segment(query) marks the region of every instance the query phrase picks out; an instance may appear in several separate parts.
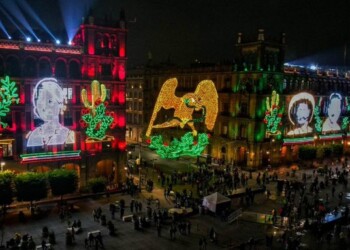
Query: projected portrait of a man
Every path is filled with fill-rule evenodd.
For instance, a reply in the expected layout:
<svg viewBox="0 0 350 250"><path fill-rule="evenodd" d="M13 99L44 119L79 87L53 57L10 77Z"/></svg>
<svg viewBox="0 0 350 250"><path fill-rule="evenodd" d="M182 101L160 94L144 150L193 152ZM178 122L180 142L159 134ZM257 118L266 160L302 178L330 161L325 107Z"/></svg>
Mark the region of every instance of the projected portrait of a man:
<svg viewBox="0 0 350 250"><path fill-rule="evenodd" d="M341 128L338 122L339 122L341 114L344 109L343 99L341 95L337 93L332 93L324 104L323 110L325 115L327 116L322 126L322 132L335 132L341 130Z"/></svg>
<svg viewBox="0 0 350 250"><path fill-rule="evenodd" d="M315 102L314 98L311 94L304 92L298 94L293 96L289 104L288 112L289 120L293 124L294 128L287 133L287 135L298 135L305 134L313 132L313 128L309 125L312 119Z"/></svg>
<svg viewBox="0 0 350 250"><path fill-rule="evenodd" d="M27 141L27 147L36 146L50 145L71 144L75 142L74 132L63 126L59 122L59 116L64 110L64 96L62 88L58 84L56 79L52 78L45 78L37 83L33 91L32 101L34 108L34 112L35 118L40 118L43 122L43 124L36 128L28 134Z"/></svg>

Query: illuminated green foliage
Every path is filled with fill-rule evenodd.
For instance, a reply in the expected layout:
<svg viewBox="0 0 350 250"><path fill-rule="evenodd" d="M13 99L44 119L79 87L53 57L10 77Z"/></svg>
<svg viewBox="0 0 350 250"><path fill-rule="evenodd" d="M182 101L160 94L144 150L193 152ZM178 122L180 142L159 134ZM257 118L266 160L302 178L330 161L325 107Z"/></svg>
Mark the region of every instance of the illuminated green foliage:
<svg viewBox="0 0 350 250"><path fill-rule="evenodd" d="M266 99L266 110L265 115L264 122L267 126L266 127L266 132L269 134L277 134L282 133L278 129L278 127L282 124L281 120L283 115L283 111L284 110L279 107L279 94L275 93L277 92L273 90L271 98L271 102L270 104L270 99L268 96Z"/></svg>
<svg viewBox="0 0 350 250"><path fill-rule="evenodd" d="M320 133L322 130L322 119L320 117L320 107L319 105L315 105L314 111L315 125L315 130Z"/></svg>
<svg viewBox="0 0 350 250"><path fill-rule="evenodd" d="M6 117L7 115L10 111L10 106L14 103L19 103L18 93L17 92L17 88L15 82L10 81L9 75L4 78L6 79L1 79L0 96L0 126L4 128L5 128L9 125L8 124L2 121L2 117Z"/></svg>
<svg viewBox="0 0 350 250"><path fill-rule="evenodd" d="M86 128L86 133L90 139L103 140L106 136L106 132L108 128L113 128L115 124L113 123L114 121L113 112L106 112L106 107L107 103L106 102L102 102L96 101L96 106L94 114L87 108L82 110L82 118L81 125Z"/></svg>
<svg viewBox="0 0 350 250"><path fill-rule="evenodd" d="M163 139L161 135L151 136L150 147L151 149L155 150L158 155L162 158L169 158L173 159L182 156L197 156L201 155L205 148L209 143L209 138L207 134L203 133L198 134L198 140L196 143L194 140L193 133L189 132L182 136L180 140L176 139L176 138L171 141L169 145L164 145Z"/></svg>

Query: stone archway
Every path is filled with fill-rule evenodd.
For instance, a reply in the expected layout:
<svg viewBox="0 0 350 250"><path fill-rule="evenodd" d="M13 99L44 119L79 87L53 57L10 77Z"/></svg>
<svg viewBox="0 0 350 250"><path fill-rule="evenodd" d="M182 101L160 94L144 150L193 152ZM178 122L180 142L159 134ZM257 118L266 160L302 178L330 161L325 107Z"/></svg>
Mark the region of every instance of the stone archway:
<svg viewBox="0 0 350 250"><path fill-rule="evenodd" d="M60 167L68 170L73 170L77 172L79 178L80 176L80 168L78 164L72 163L67 163L63 165Z"/></svg>
<svg viewBox="0 0 350 250"><path fill-rule="evenodd" d="M72 170L76 171L76 172L78 176L78 187L79 189L81 185L80 176L80 166L78 164L72 163L68 163L64 164L60 167L67 170Z"/></svg>
<svg viewBox="0 0 350 250"><path fill-rule="evenodd" d="M35 171L33 172L42 173L46 173L51 171L51 168L47 166L38 166L33 169Z"/></svg>
<svg viewBox="0 0 350 250"><path fill-rule="evenodd" d="M96 175L105 177L108 181L109 182L113 182L115 179L116 181L116 172L117 174L116 167L116 163L114 160L110 159L100 160L96 165Z"/></svg>

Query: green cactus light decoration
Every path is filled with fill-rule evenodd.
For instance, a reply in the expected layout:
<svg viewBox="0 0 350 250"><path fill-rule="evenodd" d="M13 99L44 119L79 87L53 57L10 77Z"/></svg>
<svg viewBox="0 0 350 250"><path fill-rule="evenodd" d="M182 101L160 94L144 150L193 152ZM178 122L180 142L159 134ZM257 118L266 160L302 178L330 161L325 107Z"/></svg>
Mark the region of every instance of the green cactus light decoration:
<svg viewBox="0 0 350 250"><path fill-rule="evenodd" d="M0 96L0 127L5 128L9 125L7 123L2 121L2 118L7 116L6 115L10 112L10 106L15 103L19 103L18 93L17 92L17 88L15 82L10 81L9 75L4 78L6 79L1 79Z"/></svg>
<svg viewBox="0 0 350 250"><path fill-rule="evenodd" d="M315 130L319 133L321 133L322 129L322 125L323 121L320 116L321 114L321 109L322 97L320 97L318 102L319 103L315 105L314 110L315 127Z"/></svg>
<svg viewBox="0 0 350 250"><path fill-rule="evenodd" d="M107 128L114 128L116 124L116 120L113 112L107 111L106 110L108 103L105 99L106 99L106 88L104 84L100 84L98 81L94 80L91 84L91 104L89 101L87 92L84 88L81 92L81 98L85 108L82 109L82 118L80 122L81 126L86 129L86 133L88 137L87 141L88 140L92 141L96 140L99 141L107 139L114 139L114 137L106 135Z"/></svg>
<svg viewBox="0 0 350 250"><path fill-rule="evenodd" d="M278 130L278 126L282 125L282 124L281 120L283 115L283 111L284 110L279 107L279 94L276 93L276 91L273 91L271 97L271 103L269 97L266 98L266 110L265 114L264 123L267 125L266 130L267 134L274 135L280 134L281 132L282 131Z"/></svg>

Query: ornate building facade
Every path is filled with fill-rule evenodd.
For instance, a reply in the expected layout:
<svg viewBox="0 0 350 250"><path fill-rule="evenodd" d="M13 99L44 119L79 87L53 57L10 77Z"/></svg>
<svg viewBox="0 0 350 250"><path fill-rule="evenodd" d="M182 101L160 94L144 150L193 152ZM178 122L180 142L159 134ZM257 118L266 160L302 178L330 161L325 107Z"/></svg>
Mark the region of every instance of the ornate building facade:
<svg viewBox="0 0 350 250"><path fill-rule="evenodd" d="M124 14L122 12L119 21L107 23L90 16L87 21L81 24L73 40L71 45L59 45L52 43L40 43L10 40L0 40L0 77L8 76L16 85L18 92L18 102L12 105L9 113L0 119L8 124L6 128L2 125L0 143L3 161L9 166L17 166L29 169L50 169L63 166L78 170L82 183L97 174L116 179L121 178L125 163L125 126L126 122L125 107L126 77L126 44L127 30L125 26ZM64 140L59 137L69 131L70 139ZM57 126L53 128L48 126L55 119ZM57 109L57 118L53 118Z"/></svg>
<svg viewBox="0 0 350 250"><path fill-rule="evenodd" d="M289 67L284 65L284 61L286 42L284 33L277 39L265 39L264 30L258 30L257 39L249 41L239 32L235 46L234 63L229 65L206 65L196 64L189 68L167 67L145 67L143 75L140 79L143 83L143 113L144 119L142 137L146 139L144 134L153 110L153 106L162 85L169 78L177 78L179 85L177 89L178 96L188 92L193 92L200 81L207 79L214 81L219 95L219 115L212 133L211 142L205 153L224 163L250 167L257 167L294 162L298 157L297 153L301 145L308 144L312 145L337 144L344 145L348 128L347 119L343 119L342 130L325 132L315 128L317 124L326 120L325 110L316 117L314 109L316 105L310 108L310 129L303 133L296 134L290 133L294 126L299 126L290 114L293 110L292 106L297 98L305 99L305 96L312 96L314 104L322 101L333 92L339 92L343 98L344 106L349 86L349 79L347 74L336 74L329 71L321 72L298 67ZM158 123L163 122L172 117L172 110L163 110L161 115L157 117ZM179 129L173 129L167 137L179 137ZM342 117L348 117L343 112ZM318 117L318 122L314 119Z"/></svg>

